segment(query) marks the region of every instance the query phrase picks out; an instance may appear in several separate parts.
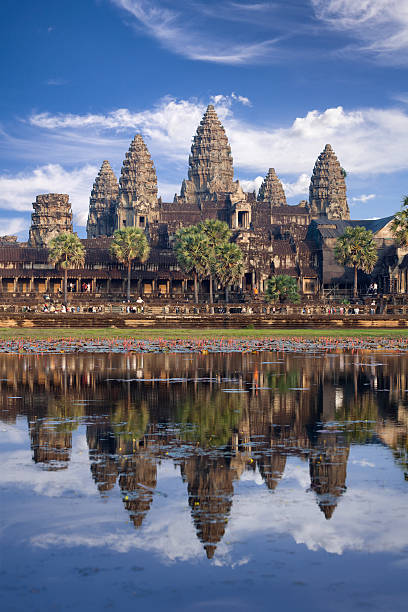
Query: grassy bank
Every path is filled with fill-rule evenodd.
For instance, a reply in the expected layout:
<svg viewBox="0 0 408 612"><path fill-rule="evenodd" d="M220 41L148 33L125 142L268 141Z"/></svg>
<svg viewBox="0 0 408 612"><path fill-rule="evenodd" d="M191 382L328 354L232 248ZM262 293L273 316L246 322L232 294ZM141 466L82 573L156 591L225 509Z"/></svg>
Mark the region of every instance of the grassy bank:
<svg viewBox="0 0 408 612"><path fill-rule="evenodd" d="M408 337L408 329L320 329L316 330L304 329L273 330L269 329L184 329L140 329L133 330L105 328L77 329L49 329L31 328L27 329L17 328L0 328L0 341L15 338L134 338L138 339L159 338L173 339L198 338L238 338L289 337L300 336L313 338L326 337L342 338L347 337L381 337L404 338Z"/></svg>

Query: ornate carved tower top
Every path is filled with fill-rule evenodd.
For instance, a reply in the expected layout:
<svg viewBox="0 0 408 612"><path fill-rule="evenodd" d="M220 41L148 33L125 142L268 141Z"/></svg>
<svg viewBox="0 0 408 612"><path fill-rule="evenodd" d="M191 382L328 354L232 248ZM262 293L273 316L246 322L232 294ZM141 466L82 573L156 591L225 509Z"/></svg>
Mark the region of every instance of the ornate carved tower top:
<svg viewBox="0 0 408 612"><path fill-rule="evenodd" d="M110 165L109 161L105 160L102 164L101 168L95 180L91 194L88 219L87 224L87 237L91 238L104 235L108 236L112 234L114 229L114 206L119 194L119 186L115 175Z"/></svg>
<svg viewBox="0 0 408 612"><path fill-rule="evenodd" d="M219 120L213 105L209 105L200 123L193 141L189 163L188 180L183 181L181 196L189 201L202 201L210 198L217 193L234 193L240 190L239 183L233 181L233 161L229 144L224 128ZM240 195L240 199L244 199L244 194Z"/></svg>
<svg viewBox="0 0 408 612"><path fill-rule="evenodd" d="M274 168L270 168L259 190L258 197L258 201L265 202L271 204L271 206L282 206L287 204L285 195L283 187L281 182L277 176Z"/></svg>
<svg viewBox="0 0 408 612"><path fill-rule="evenodd" d="M350 213L346 197L346 193L345 174L330 144L326 144L324 151L319 156L315 164L311 180L309 191L309 199L312 216L327 215L328 218L335 219L350 219Z"/></svg>
<svg viewBox="0 0 408 612"><path fill-rule="evenodd" d="M63 232L72 232L73 230L71 205L67 194L44 194L36 196L36 201L33 205L34 211L32 214L32 220L29 232L29 246L34 247L45 247L50 240Z"/></svg>
<svg viewBox="0 0 408 612"><path fill-rule="evenodd" d="M122 228L127 225L145 227L147 222L152 220L152 216L157 214L158 206L157 193L158 195L156 170L148 150L141 135L137 133L132 142L124 160L119 181L120 185L117 209L117 228Z"/></svg>

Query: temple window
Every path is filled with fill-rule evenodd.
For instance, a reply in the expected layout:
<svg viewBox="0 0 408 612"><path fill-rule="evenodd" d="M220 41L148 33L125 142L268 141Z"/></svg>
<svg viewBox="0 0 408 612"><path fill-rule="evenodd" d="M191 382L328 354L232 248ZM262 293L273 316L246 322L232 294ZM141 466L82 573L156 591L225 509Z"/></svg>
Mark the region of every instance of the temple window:
<svg viewBox="0 0 408 612"><path fill-rule="evenodd" d="M238 225L239 228L248 228L249 226L249 212L247 211L238 211L237 215Z"/></svg>
<svg viewBox="0 0 408 612"><path fill-rule="evenodd" d="M144 227L145 225L145 218L144 216L140 216L139 219L139 225L140 227Z"/></svg>

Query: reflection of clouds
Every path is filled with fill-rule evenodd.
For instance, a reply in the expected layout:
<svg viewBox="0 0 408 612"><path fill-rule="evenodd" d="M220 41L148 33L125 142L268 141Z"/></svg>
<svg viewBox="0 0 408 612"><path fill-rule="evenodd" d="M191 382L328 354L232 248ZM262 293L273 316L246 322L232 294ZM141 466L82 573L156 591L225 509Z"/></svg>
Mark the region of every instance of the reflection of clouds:
<svg viewBox="0 0 408 612"><path fill-rule="evenodd" d="M331 553L342 554L347 550L364 551L369 553L388 552L399 552L408 546L407 491L393 488L393 481L387 486L379 487L378 476L375 471L364 471L365 479L363 483L353 483L348 490L338 501L338 505L331 520L326 521L317 504L316 497L312 492L305 492L305 483L310 484L307 465L300 466L295 464L293 459L289 459L285 472L285 476L278 487L273 493L253 487L249 495L241 495L238 488L234 502L230 525L235 538L268 533L290 534L298 544L304 544L310 550L322 549ZM382 452L388 460L388 450L378 448L367 451L377 457ZM367 460L353 460L352 465L364 466ZM347 480L351 479L352 469Z"/></svg>
<svg viewBox="0 0 408 612"><path fill-rule="evenodd" d="M375 463L367 461L368 460L362 459L364 460L353 460L352 463L354 465L359 465L363 467L368 467L373 468L375 467Z"/></svg>
<svg viewBox="0 0 408 612"><path fill-rule="evenodd" d="M32 459L32 453L31 449L5 452L0 452L0 463L3 467L0 471L0 485L15 485L29 489L38 494L48 497L61 497L67 494L72 494L84 496L97 496L98 493L92 479L89 466L87 441L82 427L81 434L73 436L72 458L68 464L68 468L63 474L58 471L44 470L41 464L36 465ZM27 447L27 431L16 430L16 440L23 434L21 440L22 446Z"/></svg>
<svg viewBox="0 0 408 612"><path fill-rule="evenodd" d="M332 519L327 521L318 507L316 495L310 489L309 464L289 455L283 478L273 492L261 485L259 472L246 471L234 485L235 492L231 513L223 540L218 545L213 564L234 567L250 562L240 543L251 537L270 535L290 535L297 544L303 544L312 552L321 549L339 555L351 550L371 553L403 551L408 545L407 491L400 472L393 463L389 450L379 446L370 447L354 446L351 451L346 493L340 498ZM151 508L141 529L136 531L130 524L117 487L109 494L109 503L102 502L91 477L86 438L82 427L74 433L72 458L66 471L62 472L47 471L32 462L31 450L20 450L1 453L0 486L15 486L38 494L36 503L44 504L48 510L49 500L42 498L57 497L60 501L53 504L53 521L35 523L35 529L29 528L31 545L42 548L69 547L107 548L117 552L125 553L135 550L154 552L164 563L205 557L204 547L198 539L188 504L186 484L182 482L179 469L171 460L163 460L158 467L158 483ZM25 514L25 510L22 506L20 521L42 521L45 509L32 519ZM75 505L74 521L71 499L73 495L79 497ZM376 464L376 469L366 469Z"/></svg>

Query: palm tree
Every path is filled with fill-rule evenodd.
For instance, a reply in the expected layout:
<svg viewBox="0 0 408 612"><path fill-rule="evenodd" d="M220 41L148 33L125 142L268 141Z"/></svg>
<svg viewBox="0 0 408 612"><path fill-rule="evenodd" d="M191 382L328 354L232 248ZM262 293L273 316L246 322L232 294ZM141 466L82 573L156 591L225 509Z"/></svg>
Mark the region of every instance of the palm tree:
<svg viewBox="0 0 408 612"><path fill-rule="evenodd" d="M206 276L208 263L206 239L198 226L193 225L179 230L176 234L175 239L175 252L179 266L188 274L193 273L194 277L194 287L195 303L198 304L198 279Z"/></svg>
<svg viewBox="0 0 408 612"><path fill-rule="evenodd" d="M338 238L336 242L335 253L335 257L338 263L354 268L354 297L357 297L357 271L360 269L367 273L371 273L375 266L378 257L377 250L373 237L373 233L362 226L356 226L354 227L348 227L343 235Z"/></svg>
<svg viewBox="0 0 408 612"><path fill-rule="evenodd" d="M127 293L127 300L130 301L131 277L131 270L132 262L136 259L143 263L148 259L150 251L146 235L142 229L135 227L126 227L126 228L114 231L113 240L110 249L111 255L116 258L119 262L127 265L128 272Z"/></svg>
<svg viewBox="0 0 408 612"><path fill-rule="evenodd" d="M268 279L265 299L269 302L274 302L278 301L282 303L286 301L297 303L300 299L297 283L296 279L288 275L282 274L278 275L274 275L272 278Z"/></svg>
<svg viewBox="0 0 408 612"><path fill-rule="evenodd" d="M50 261L64 270L64 304L67 305L67 269L78 268L84 265L85 259L85 250L80 240L76 234L69 232L64 232L50 240L48 245L49 251L49 259Z"/></svg>
<svg viewBox="0 0 408 612"><path fill-rule="evenodd" d="M391 230L395 238L399 243L400 245L404 247L408 246L408 196L405 196L402 201L402 207L400 211L395 215L393 220L391 224Z"/></svg>
<svg viewBox="0 0 408 612"><path fill-rule="evenodd" d="M234 283L242 276L243 266L243 255L241 250L238 245L226 241L217 252L217 256L215 264L215 273L220 283L225 289L225 300L228 304L228 286Z"/></svg>
<svg viewBox="0 0 408 612"><path fill-rule="evenodd" d="M227 242L228 244L232 234L232 233L226 222L214 219L209 219L199 224L198 226L200 230L204 235L206 239L207 255L207 274L209 278L210 300L211 305L213 302L213 277L216 272L217 261L219 252Z"/></svg>

